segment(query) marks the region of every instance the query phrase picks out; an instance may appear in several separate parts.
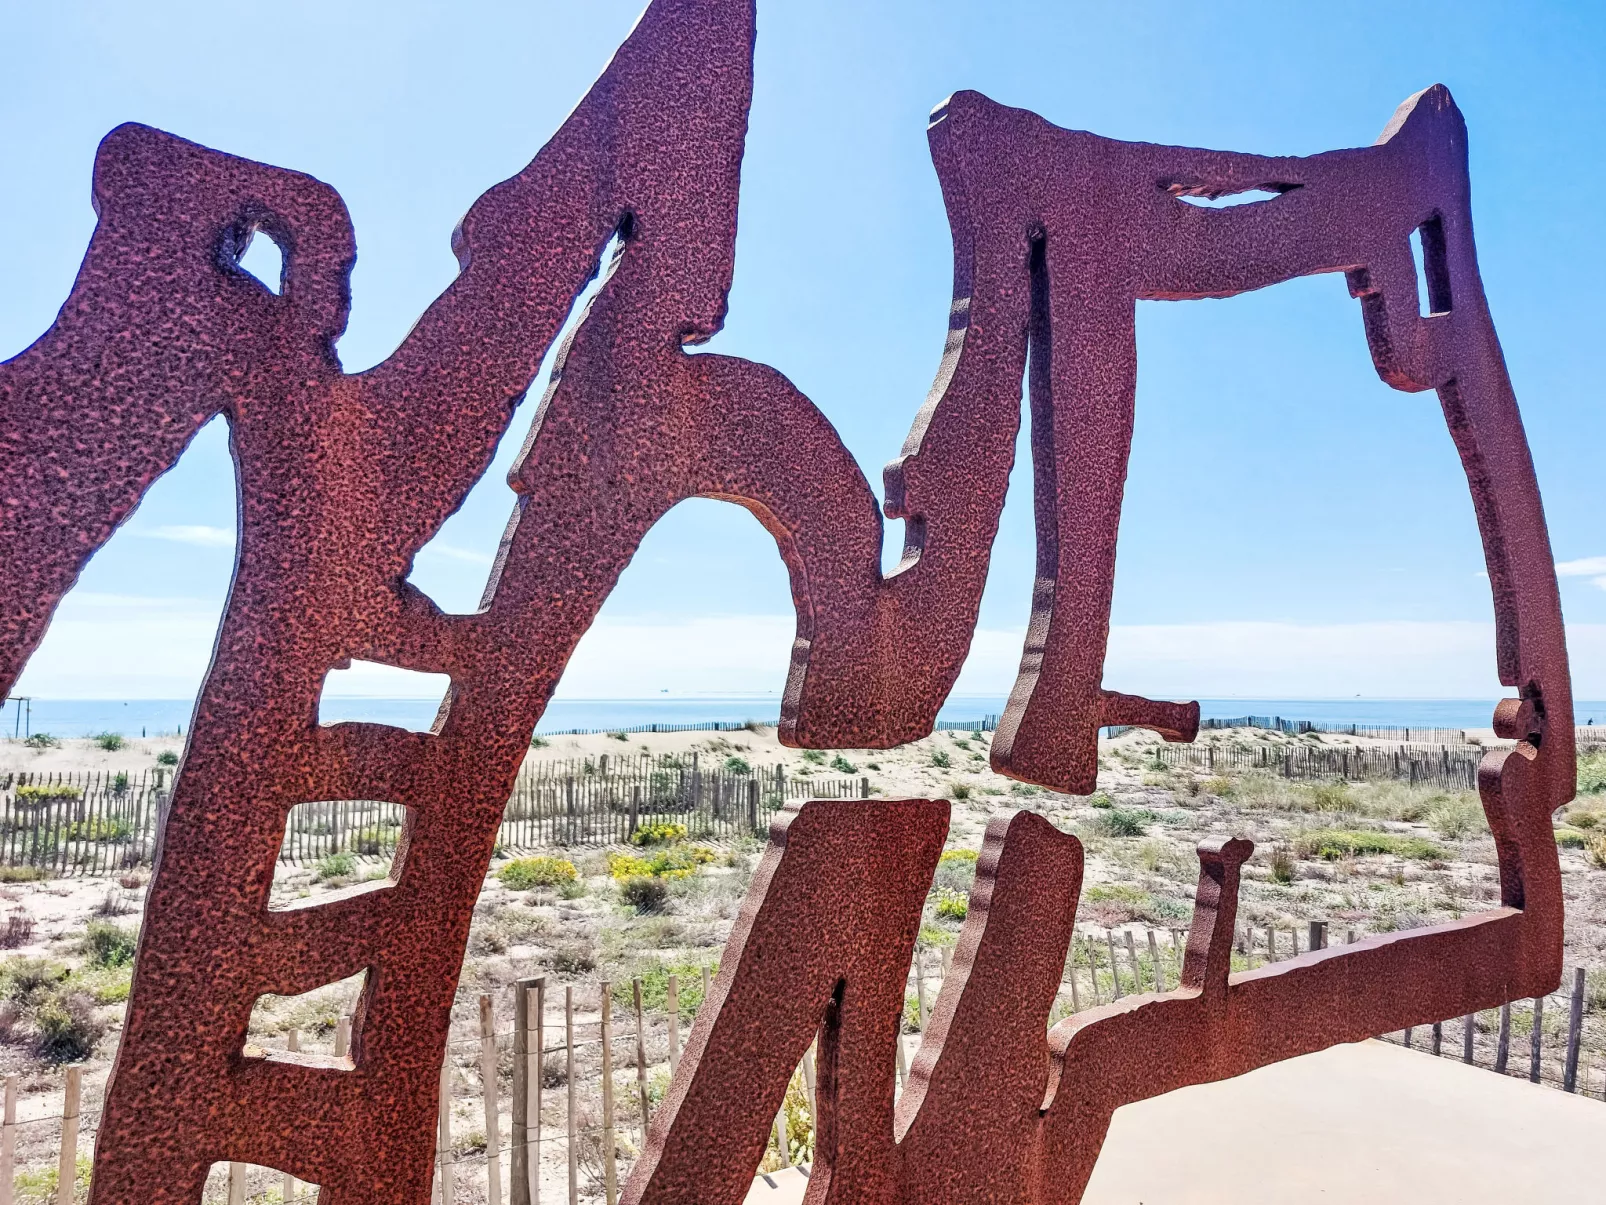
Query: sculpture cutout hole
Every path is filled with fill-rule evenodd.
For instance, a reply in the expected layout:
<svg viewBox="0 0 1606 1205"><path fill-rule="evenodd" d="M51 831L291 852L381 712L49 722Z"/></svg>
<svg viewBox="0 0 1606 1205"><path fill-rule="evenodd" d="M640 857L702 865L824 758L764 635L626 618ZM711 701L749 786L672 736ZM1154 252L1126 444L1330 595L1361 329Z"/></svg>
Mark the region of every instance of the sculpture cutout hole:
<svg viewBox="0 0 1606 1205"><path fill-rule="evenodd" d="M310 801L293 806L288 815L279 860L291 871L287 881L295 895L272 906L276 909L318 905L329 902L328 888L379 888L400 879L403 859L397 856L403 850L410 809L392 802L367 800Z"/></svg>
<svg viewBox="0 0 1606 1205"><path fill-rule="evenodd" d="M281 248L264 230L256 229L252 234L236 261L239 268L255 278L276 295L282 295L284 272L284 256Z"/></svg>
<svg viewBox="0 0 1606 1205"><path fill-rule="evenodd" d="M1207 186L1170 185L1167 190L1178 200L1196 207L1214 209L1235 207L1272 200L1298 185L1267 184L1243 190L1218 194Z"/></svg>
<svg viewBox="0 0 1606 1205"><path fill-rule="evenodd" d="M353 659L348 666L331 670L326 676L319 700L319 723L329 725L344 722L365 722L382 724L416 732L429 732L451 687L450 675L408 670L380 663Z"/></svg>
<svg viewBox="0 0 1606 1205"><path fill-rule="evenodd" d="M270 1200L285 1205L313 1205L319 1199L320 1185L297 1180L288 1174L272 1168L249 1164L216 1162L209 1170L201 1200L208 1202L265 1202Z"/></svg>
<svg viewBox="0 0 1606 1205"><path fill-rule="evenodd" d="M369 972L365 969L353 975L297 995L262 994L254 1001L244 1051L246 1057L340 1070L353 1069L353 1031Z"/></svg>
<svg viewBox="0 0 1606 1205"><path fill-rule="evenodd" d="M491 570L514 500L506 481L523 448L540 407L527 404L532 396L543 404L560 377L562 360L576 331L583 324L594 301L616 271L629 236L629 216L603 247L595 270L572 300L567 316L548 347L526 391L510 401L512 416L489 466L434 537L417 552L407 581L431 598L447 614L475 614L484 608Z"/></svg>
<svg viewBox="0 0 1606 1205"><path fill-rule="evenodd" d="M1410 240L1417 278L1420 316L1428 317L1449 313L1452 308L1449 270L1442 221L1438 215L1434 215L1413 231Z"/></svg>

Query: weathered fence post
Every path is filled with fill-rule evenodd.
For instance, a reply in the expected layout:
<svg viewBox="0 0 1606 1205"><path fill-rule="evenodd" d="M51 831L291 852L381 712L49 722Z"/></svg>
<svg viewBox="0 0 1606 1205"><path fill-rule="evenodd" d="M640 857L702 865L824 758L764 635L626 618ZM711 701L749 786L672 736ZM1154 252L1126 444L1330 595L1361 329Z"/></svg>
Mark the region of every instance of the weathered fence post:
<svg viewBox="0 0 1606 1205"><path fill-rule="evenodd" d="M568 1195L569 1205L578 1205L579 1196L578 1169L578 1130L576 1114L576 1097L575 1074L573 985L565 985L565 994L566 1107Z"/></svg>
<svg viewBox="0 0 1606 1205"><path fill-rule="evenodd" d="M58 1168L57 1205L72 1205L74 1199L76 1172L82 1068L78 1066L69 1066L66 1071L61 1140Z"/></svg>
<svg viewBox="0 0 1606 1205"><path fill-rule="evenodd" d="M792 1167L789 1150L789 1139L784 1096L783 1100L774 1120L773 1129L780 1160L782 1167Z"/></svg>
<svg viewBox="0 0 1606 1205"><path fill-rule="evenodd" d="M491 995L483 994L479 998L479 1014L481 1049L481 1071L485 1124L487 1183L487 1197L489 1205L501 1205L501 1187L499 1101L494 1007Z"/></svg>
<svg viewBox="0 0 1606 1205"><path fill-rule="evenodd" d="M1585 970L1580 967L1575 969L1570 1005L1569 1030L1563 1084L1564 1092L1576 1092L1585 989Z"/></svg>
<svg viewBox="0 0 1606 1205"><path fill-rule="evenodd" d="M636 1060L637 1080L640 1108L640 1123L641 1149L645 1151L646 1137L650 1112L646 1065L645 1028L641 981L639 977L633 979L633 998L636 1027Z"/></svg>
<svg viewBox="0 0 1606 1205"><path fill-rule="evenodd" d="M1128 929L1125 933L1125 945L1133 977L1133 989L1135 994L1141 994L1144 989L1141 973L1141 964L1138 956L1132 931Z"/></svg>
<svg viewBox="0 0 1606 1205"><path fill-rule="evenodd" d="M916 987L917 1017L917 1029L923 1034L926 1027L928 1012L923 964L923 948L917 943L915 948L913 962L913 971Z"/></svg>
<svg viewBox="0 0 1606 1205"><path fill-rule="evenodd" d="M1118 975L1115 944L1113 938L1113 931L1107 929L1106 933L1112 976L1112 1001L1120 999L1122 994Z"/></svg>
<svg viewBox="0 0 1606 1205"><path fill-rule="evenodd" d="M1326 948L1328 943L1327 937L1328 923L1324 921L1310 921L1309 926L1309 950L1314 951Z"/></svg>
<svg viewBox="0 0 1606 1205"><path fill-rule="evenodd" d="M1443 1029L1442 1022L1434 1022L1431 1027L1432 1043L1432 1053L1435 1057L1439 1057L1442 1052L1442 1045Z"/></svg>
<svg viewBox="0 0 1606 1205"><path fill-rule="evenodd" d="M1147 929L1147 939L1151 961L1151 974L1156 992L1165 992L1165 985L1160 956L1156 936L1152 929Z"/></svg>
<svg viewBox="0 0 1606 1205"><path fill-rule="evenodd" d="M18 1089L18 1075L9 1075L5 1077L4 1096L3 1128L0 1128L0 1205L13 1205L16 1132L16 1109Z"/></svg>
<svg viewBox="0 0 1606 1205"><path fill-rule="evenodd" d="M1094 1007L1099 1007L1102 1003L1097 974L1096 946L1091 935L1087 935L1084 940L1084 948L1089 965L1092 1002ZM1072 946L1074 950L1075 936L1073 932Z"/></svg>
<svg viewBox="0 0 1606 1205"><path fill-rule="evenodd" d="M452 1205L455 1200L454 1156L452 1149L451 1126L452 1076L450 1044L448 1040L440 1075L437 1146L437 1158L440 1193L440 1205Z"/></svg>
<svg viewBox="0 0 1606 1205"><path fill-rule="evenodd" d="M1540 1082L1542 1043L1542 1028L1545 998L1541 996L1532 1000L1532 1025L1530 1047L1530 1081L1534 1083Z"/></svg>
<svg viewBox="0 0 1606 1205"><path fill-rule="evenodd" d="M1508 1065L1511 1023L1511 1006L1509 1001L1502 1004L1500 1009L1496 1051L1493 1070L1502 1075L1506 1074Z"/></svg>
<svg viewBox="0 0 1606 1205"><path fill-rule="evenodd" d="M641 796L641 788L638 784L631 787L631 793L629 817L629 829L626 837L633 837L638 827Z"/></svg>
<svg viewBox="0 0 1606 1205"><path fill-rule="evenodd" d="M611 1043L612 1039L611 984L603 980L599 985L601 994L600 1009L600 1026L603 1123L602 1131L604 1178L606 1205L617 1205L617 1169L614 1130L614 1093Z"/></svg>
<svg viewBox="0 0 1606 1205"><path fill-rule="evenodd" d="M284 1173L281 1188L283 1200L287 1205L297 1196L297 1179L289 1173ZM290 1029L286 1036L286 1050L290 1052L299 1052L299 1035L297 1029Z"/></svg>
<svg viewBox="0 0 1606 1205"><path fill-rule="evenodd" d="M749 829L756 835L760 832L759 816L760 812L760 793L759 784L756 778L750 778L746 785Z"/></svg>
<svg viewBox="0 0 1606 1205"><path fill-rule="evenodd" d="M870 799L870 781L868 776L861 776L860 783L860 799Z"/></svg>
<svg viewBox="0 0 1606 1205"><path fill-rule="evenodd" d="M529 1134L530 1098L532 1085L538 1093L541 1075L538 1052L533 1052L530 1037L530 990L544 984L544 979L519 979L514 982L514 1050L510 1144L510 1205L531 1205L538 1195L538 1175L531 1175L531 1142ZM539 1124L539 1107L535 1113ZM536 1059L532 1066L532 1052ZM535 1158L539 1158L537 1147Z"/></svg>
<svg viewBox="0 0 1606 1205"><path fill-rule="evenodd" d="M818 1111L816 1089L816 1072L815 1067L816 1045L812 1043L800 1062L803 1075L805 1088L809 1101L811 1124L817 1136L818 1130Z"/></svg>
<svg viewBox="0 0 1606 1205"><path fill-rule="evenodd" d="M1476 1016L1469 1013L1463 1019L1463 1061L1467 1064L1472 1064L1474 1060L1474 1051Z"/></svg>
<svg viewBox="0 0 1606 1205"><path fill-rule="evenodd" d="M680 1052L680 1030L678 976L670 973L667 978L666 999L666 1008L668 1015L669 1043L669 1058L672 1077L678 1067Z"/></svg>

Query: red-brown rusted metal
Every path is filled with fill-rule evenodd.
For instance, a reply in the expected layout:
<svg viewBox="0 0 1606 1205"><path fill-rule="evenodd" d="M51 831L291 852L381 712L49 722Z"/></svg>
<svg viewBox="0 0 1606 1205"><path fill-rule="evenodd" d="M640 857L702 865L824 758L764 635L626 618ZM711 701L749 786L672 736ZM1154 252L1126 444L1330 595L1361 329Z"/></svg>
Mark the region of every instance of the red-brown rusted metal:
<svg viewBox="0 0 1606 1205"><path fill-rule="evenodd" d="M194 1201L214 1160L254 1161L317 1183L339 1205L421 1202L428 1194L437 1070L473 905L527 740L571 652L645 533L678 500L709 495L748 506L774 535L792 576L799 630L783 708L783 738L808 746L886 746L926 734L968 648L1013 454L1024 373L1032 406L1040 565L1022 671L993 750L1000 771L1071 791L1093 788L1098 727L1129 722L1191 740L1198 709L1105 690L1102 671L1133 402L1135 301L1229 295L1313 272L1345 272L1381 377L1401 389L1436 389L1468 474L1495 594L1500 678L1519 692L1495 721L1518 745L1485 758L1480 786L1501 861L1502 907L1461 921L1228 975L1241 840L1206 848L1182 989L1083 1012L1044 1033L1081 886L1081 847L1034 816L999 817L990 827L958 956L897 1109L891 1059L904 975L946 821L934 802L816 803L783 813L626 1200L704 1204L739 1200L797 1056L819 1032L821 1125L810 1202L1077 1201L1118 1105L1306 1051L1552 989L1560 977L1561 895L1549 814L1573 792L1572 710L1557 591L1533 468L1479 280L1471 230L1463 122L1442 87L1410 99L1375 146L1292 160L1110 141L960 92L937 111L929 134L955 238L955 298L940 376L886 482L887 513L908 523L904 563L883 577L875 496L822 413L773 368L685 348L720 329L730 280L754 37L753 0L656 0L597 84L530 167L477 200L452 240L463 272L383 365L348 376L335 359L355 244L343 204L324 184L129 125L106 137L95 163L96 234L60 319L33 347L0 367L0 433L7 471L0 517L0 676L10 685L83 565L206 420L226 415L240 482L239 555L233 587L175 791L146 912L127 1022L97 1141L94 1204ZM621 249L571 344L512 478L520 499L479 614L447 617L405 581L412 562L479 476L577 294L616 235ZM412 809L388 881L313 908L269 911L271 873L291 806L336 799L387 799ZM354 657L451 675L453 687L431 733L316 721L324 675ZM244 1050L251 1005L262 993L297 994L366 971L350 1056L334 1060ZM267 291L235 262L256 229L285 251L282 295ZM1276 195L1258 204L1206 211L1182 200L1262 187ZM1432 314L1421 318L1408 237L1422 229Z"/></svg>

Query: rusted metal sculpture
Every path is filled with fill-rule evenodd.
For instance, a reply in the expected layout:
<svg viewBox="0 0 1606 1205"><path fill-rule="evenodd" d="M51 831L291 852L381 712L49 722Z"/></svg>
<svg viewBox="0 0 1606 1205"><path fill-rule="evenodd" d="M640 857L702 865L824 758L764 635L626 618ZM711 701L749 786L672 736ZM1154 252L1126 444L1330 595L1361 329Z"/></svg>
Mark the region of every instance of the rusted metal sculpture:
<svg viewBox="0 0 1606 1205"><path fill-rule="evenodd" d="M961 92L937 111L929 134L956 242L955 298L940 376L886 482L887 514L908 521L904 563L883 577L875 496L820 411L773 368L684 349L720 328L730 281L754 28L753 0L656 0L589 95L527 169L477 200L453 240L463 272L383 365L347 376L336 361L355 243L342 202L322 183L129 125L106 137L94 169L98 228L56 325L0 372L5 481L0 527L0 679L14 680L79 571L207 419L226 415L240 481L239 562L152 881L128 1017L97 1143L94 1205L194 1202L214 1160L253 1161L317 1183L339 1205L422 1202L428 1194L437 1070L473 905L526 743L567 659L647 529L680 499L709 495L747 506L774 536L792 575L799 630L784 704L783 738L810 746L885 746L926 734L968 648L1013 454L1028 364L1040 554L1023 669L993 749L999 771L1074 792L1093 788L1098 727L1129 722L1191 740L1198 708L1121 695L1102 686L1116 537L1132 422L1135 300L1225 296L1308 273L1345 272L1381 377L1402 390L1437 389L1469 478L1495 594L1500 677L1519 692L1495 717L1516 747L1487 755L1480 786L1501 859L1502 907L1458 922L1229 975L1229 948L1243 840L1206 847L1182 987L1045 1024L1077 908L1081 847L1031 815L993 821L956 961L905 1094L894 1109L892 1057L904 975L946 820L937 802L813 803L783 814L626 1199L704 1205L739 1200L797 1056L819 1034L821 1119L810 1202L1077 1201L1118 1105L1332 1044L1552 989L1560 976L1562 901L1549 813L1573 793L1572 713L1558 597L1534 472L1476 270L1462 120L1442 87L1411 98L1375 146L1291 160L1109 141ZM512 479L520 499L479 614L448 617L405 581L412 561L477 479L582 286L600 269L609 277L571 341ZM411 809L389 880L313 908L269 910L269 886L287 812L302 801L386 799ZM323 676L354 657L451 675L453 686L431 733L316 721ZM244 1049L251 1004L366 971L349 1057L331 1059ZM286 264L277 296L237 267L256 231L280 244ZM1183 200L1262 188L1265 202L1209 211ZM1431 315L1420 317L1409 235L1424 244Z"/></svg>

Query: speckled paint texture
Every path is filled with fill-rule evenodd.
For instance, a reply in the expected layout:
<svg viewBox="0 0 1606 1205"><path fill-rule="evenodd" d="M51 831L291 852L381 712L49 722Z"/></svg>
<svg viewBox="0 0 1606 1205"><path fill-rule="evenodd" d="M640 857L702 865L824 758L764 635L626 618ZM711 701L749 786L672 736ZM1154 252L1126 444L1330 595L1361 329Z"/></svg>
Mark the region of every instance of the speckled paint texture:
<svg viewBox="0 0 1606 1205"><path fill-rule="evenodd" d="M597 84L528 168L480 197L452 238L462 272L387 361L357 375L338 365L356 242L341 198L320 182L131 124L106 136L94 165L97 226L74 288L51 330L0 369L0 677L9 688L84 565L206 421L224 414L240 481L239 550L233 586L174 792L147 908L129 1010L96 1146L92 1205L193 1203L214 1160L262 1163L315 1183L337 1205L422 1205L429 1195L438 1070L474 902L527 740L568 658L646 532L676 502L697 495L743 504L770 530L790 571L799 625L783 707L782 739L809 747L884 747L927 734L969 648L1029 381L1040 561L1021 673L992 751L998 770L1066 791L1093 789L1098 727L1121 722L1192 740L1198 706L1123 695L1102 683L1116 542L1133 419L1135 301L1226 296L1315 272L1344 273L1380 376L1402 390L1436 389L1470 483L1494 594L1500 679L1517 691L1494 721L1517 745L1487 754L1480 787L1499 853L1503 906L1447 926L1385 936L1230 976L1228 952L1244 841L1205 846L1183 988L1091 1010L1046 1028L1081 889L1081 846L1032 815L999 816L988 830L969 919L906 1092L894 1107L892 1046L920 910L946 828L944 804L918 801L816 802L783 813L625 1200L710 1205L740 1201L796 1058L819 1036L821 1125L810 1203L1076 1202L1117 1106L1333 1044L1550 991L1560 979L1562 902L1549 814L1574 791L1570 686L1551 553L1525 436L1477 273L1462 118L1443 87L1409 99L1374 146L1293 160L1110 141L961 91L936 111L929 136L955 239L955 295L939 377L886 481L886 515L908 521L904 562L884 577L875 493L820 410L772 367L685 349L720 329L730 284L755 30L752 0L655 0ZM515 406L609 244L617 247L511 477L520 498L479 613L447 617L406 581L413 560L486 469ZM390 879L312 908L268 910L272 870L290 807L336 799L390 800L412 809ZM355 657L452 677L432 733L316 721L324 675ZM246 1051L247 1018L260 994L298 994L366 971L349 1058ZM238 268L238 254L258 230L285 252L278 295ZM1205 210L1182 199L1259 189L1264 202ZM1421 307L1408 238L1421 227L1431 296Z"/></svg>

